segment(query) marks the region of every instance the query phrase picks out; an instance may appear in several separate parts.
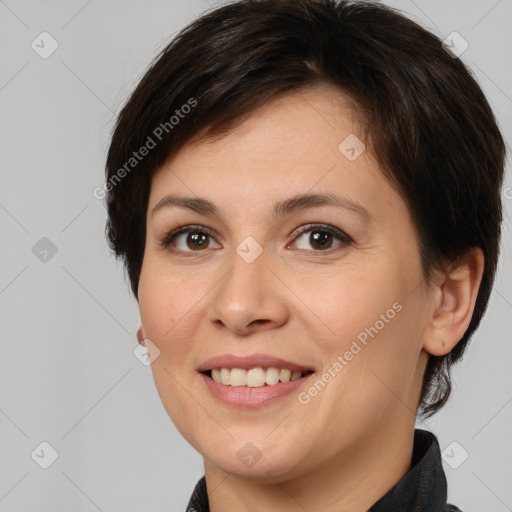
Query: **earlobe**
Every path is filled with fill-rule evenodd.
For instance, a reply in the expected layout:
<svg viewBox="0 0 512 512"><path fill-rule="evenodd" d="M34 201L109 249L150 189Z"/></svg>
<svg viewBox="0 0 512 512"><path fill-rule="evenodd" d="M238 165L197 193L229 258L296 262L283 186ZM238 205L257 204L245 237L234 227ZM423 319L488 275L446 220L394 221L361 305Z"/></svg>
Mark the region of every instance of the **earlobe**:
<svg viewBox="0 0 512 512"><path fill-rule="evenodd" d="M442 356L450 352L463 336L470 323L474 309L476 300L484 269L484 256L481 248L473 247L461 258L456 267L449 271L442 283L438 285L434 285L437 289L437 301L433 309L433 313L430 319L430 328L423 347L428 353L437 356Z"/></svg>
<svg viewBox="0 0 512 512"><path fill-rule="evenodd" d="M141 344L145 338L144 330L143 329L142 325L138 328L136 336L138 343Z"/></svg>

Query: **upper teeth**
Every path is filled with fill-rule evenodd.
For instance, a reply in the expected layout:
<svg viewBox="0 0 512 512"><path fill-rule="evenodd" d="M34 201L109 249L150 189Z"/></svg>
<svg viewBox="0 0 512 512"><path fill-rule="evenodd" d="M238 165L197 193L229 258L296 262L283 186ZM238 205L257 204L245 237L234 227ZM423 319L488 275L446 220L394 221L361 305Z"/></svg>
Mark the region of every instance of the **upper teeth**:
<svg viewBox="0 0 512 512"><path fill-rule="evenodd" d="M301 378L304 372L298 371L291 371L287 369L281 369L274 367L270 367L265 370L261 366L247 370L236 368L231 369L225 368L217 368L211 370L211 377L217 382L225 385L238 386L260 387L266 385L274 385L279 382L289 382Z"/></svg>

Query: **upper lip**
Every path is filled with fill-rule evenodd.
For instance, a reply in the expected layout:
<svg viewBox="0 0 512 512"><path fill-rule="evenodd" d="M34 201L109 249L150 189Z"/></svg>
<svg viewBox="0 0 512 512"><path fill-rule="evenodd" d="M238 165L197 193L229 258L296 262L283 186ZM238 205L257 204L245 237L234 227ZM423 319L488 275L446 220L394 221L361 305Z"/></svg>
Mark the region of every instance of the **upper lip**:
<svg viewBox="0 0 512 512"><path fill-rule="evenodd" d="M307 366L298 364L284 359L264 354L254 354L247 356L238 356L231 354L225 354L213 357L207 360L200 365L197 370L203 372L218 368L238 368L247 370L252 368L261 367L265 368L274 367L281 369L288 369L292 371L300 371L305 372L314 370Z"/></svg>

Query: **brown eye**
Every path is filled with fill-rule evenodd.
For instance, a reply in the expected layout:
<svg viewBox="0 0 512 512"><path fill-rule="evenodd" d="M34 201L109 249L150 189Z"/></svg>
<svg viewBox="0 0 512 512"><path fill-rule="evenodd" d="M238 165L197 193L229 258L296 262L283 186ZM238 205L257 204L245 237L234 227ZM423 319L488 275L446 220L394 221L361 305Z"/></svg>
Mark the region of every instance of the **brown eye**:
<svg viewBox="0 0 512 512"><path fill-rule="evenodd" d="M332 234L325 231L316 230L311 232L309 239L311 246L317 249L327 249L331 247L334 238Z"/></svg>
<svg viewBox="0 0 512 512"><path fill-rule="evenodd" d="M164 248L168 248L173 252L179 253L180 252L184 253L197 252L210 248L211 244L214 240L211 229L200 226L184 226L173 231L165 236L161 243Z"/></svg>
<svg viewBox="0 0 512 512"><path fill-rule="evenodd" d="M299 232L296 237L295 248L303 250L312 250L315 252L320 252L341 246L349 245L352 241L350 237L336 228L326 225L320 225L316 226L309 226L305 229Z"/></svg>
<svg viewBox="0 0 512 512"><path fill-rule="evenodd" d="M186 233L186 244L189 249L194 250L202 249L207 247L209 242L208 237L209 235L202 233L192 232Z"/></svg>

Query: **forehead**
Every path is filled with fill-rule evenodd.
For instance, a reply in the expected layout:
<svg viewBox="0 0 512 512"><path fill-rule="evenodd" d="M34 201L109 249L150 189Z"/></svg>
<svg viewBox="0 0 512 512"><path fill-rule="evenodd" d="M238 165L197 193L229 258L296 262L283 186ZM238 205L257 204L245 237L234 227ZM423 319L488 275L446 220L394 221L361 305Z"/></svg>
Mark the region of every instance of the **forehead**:
<svg viewBox="0 0 512 512"><path fill-rule="evenodd" d="M369 174L382 181L382 174L377 163L365 149L358 120L355 115L352 101L335 88L327 85L320 85L284 94L270 101L247 116L243 122L229 132L209 137L196 137L169 158L166 162L154 175L152 191L164 181L170 182L180 178L206 183L211 181L231 185L254 187L263 182L276 185L291 181L302 187L312 188L315 183L324 178L328 180L350 176L352 180L360 181L364 174Z"/></svg>

